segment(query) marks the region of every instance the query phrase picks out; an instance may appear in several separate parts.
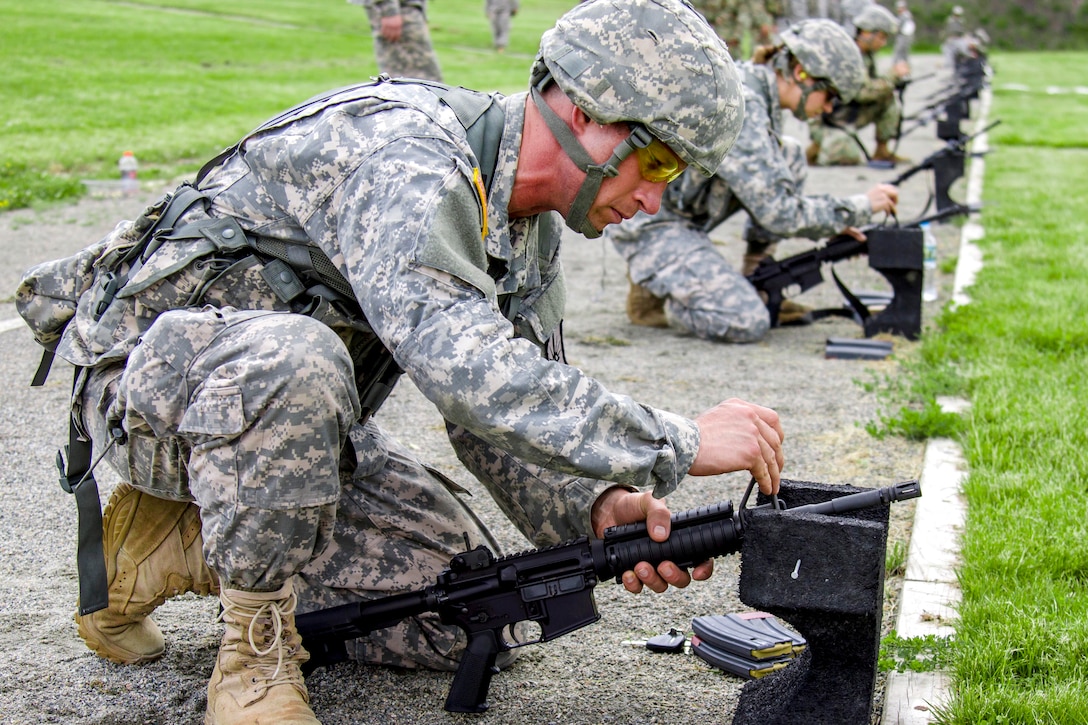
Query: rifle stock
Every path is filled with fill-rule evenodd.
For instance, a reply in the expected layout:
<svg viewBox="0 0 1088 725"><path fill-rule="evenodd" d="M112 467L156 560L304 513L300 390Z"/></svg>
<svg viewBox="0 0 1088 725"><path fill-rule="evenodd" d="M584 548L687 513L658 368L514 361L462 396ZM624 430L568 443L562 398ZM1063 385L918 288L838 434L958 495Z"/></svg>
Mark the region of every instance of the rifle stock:
<svg viewBox="0 0 1088 725"><path fill-rule="evenodd" d="M499 652L550 640L599 620L593 589L602 579L617 578L643 560L655 566L667 560L686 568L710 559L738 552L743 544L746 512L773 505L744 508L754 485L754 478L738 511L727 501L673 515L671 536L664 542L651 541L642 522L609 528L602 539L580 537L559 545L497 558L484 545L455 556L434 584L421 590L297 615L295 624L311 657L304 671L346 659L345 641L395 624L401 620L427 612L437 612L444 623L458 625L468 635L468 644L451 685L444 709L451 712L482 712L488 708L487 696ZM917 480L840 497L824 503L800 507L796 512L831 514L888 504L922 495ZM540 636L533 641L517 642L513 628L521 622L533 622L540 628Z"/></svg>

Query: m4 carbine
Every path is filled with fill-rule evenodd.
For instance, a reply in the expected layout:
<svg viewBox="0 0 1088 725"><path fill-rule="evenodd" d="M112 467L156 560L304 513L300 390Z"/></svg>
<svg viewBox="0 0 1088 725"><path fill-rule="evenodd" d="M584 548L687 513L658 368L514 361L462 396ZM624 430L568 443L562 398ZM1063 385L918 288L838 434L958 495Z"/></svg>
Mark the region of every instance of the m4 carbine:
<svg viewBox="0 0 1088 725"><path fill-rule="evenodd" d="M921 331L921 300L923 257L921 224L977 211L978 205L956 205L900 226L871 225L862 228L868 238L863 243L844 233L831 238L821 246L783 259L764 258L746 279L759 291L765 294L772 326L777 326L779 312L786 295L795 296L823 282L823 266L864 254L868 256L869 265L887 279L892 288L892 297L879 299L884 309L875 315L871 313L867 304L847 288L832 270L832 276L850 307L813 311L814 318L834 315L851 317L861 324L867 338L884 331L916 340Z"/></svg>
<svg viewBox="0 0 1088 725"><path fill-rule="evenodd" d="M879 506L922 495L917 480L839 497L827 502L787 509L782 501L746 509L751 483L738 511L727 501L673 515L670 537L662 543L649 539L644 521L608 529L602 539L580 537L558 545L498 558L483 544L454 557L434 584L421 590L297 615L295 624L311 657L305 670L347 659L345 642L426 612L437 612L444 623L457 625L468 635L468 642L444 706L449 712L484 712L498 653L522 646L547 641L594 623L600 618L592 590L600 581L617 578L643 560L655 566L667 560L683 568L740 551L749 512L777 505L784 515L807 513L831 514ZM539 629L539 636L531 641L516 641L514 625L532 621Z"/></svg>

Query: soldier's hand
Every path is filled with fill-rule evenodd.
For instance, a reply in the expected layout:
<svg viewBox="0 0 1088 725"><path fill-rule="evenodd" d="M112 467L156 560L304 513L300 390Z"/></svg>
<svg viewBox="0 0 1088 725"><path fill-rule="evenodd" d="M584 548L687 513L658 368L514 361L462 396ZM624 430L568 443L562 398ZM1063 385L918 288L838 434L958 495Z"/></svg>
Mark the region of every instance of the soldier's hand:
<svg viewBox="0 0 1088 725"><path fill-rule="evenodd" d="M849 236L860 242L866 241L867 237L863 231L856 227L850 226L843 229L840 233L844 235Z"/></svg>
<svg viewBox="0 0 1088 725"><path fill-rule="evenodd" d="M867 193L873 214L882 213L895 214L898 200L898 188L889 184L881 183L871 188Z"/></svg>
<svg viewBox="0 0 1088 725"><path fill-rule="evenodd" d="M784 434L778 415L773 410L738 399L728 399L695 418L701 432L700 446L694 462L688 471L689 475L713 475L748 469L756 479L762 492L766 494L777 493L784 460L782 449Z"/></svg>
<svg viewBox="0 0 1088 725"><path fill-rule="evenodd" d="M381 36L388 42L398 42L401 38L403 27L403 16L399 15L381 17L380 32Z"/></svg>
<svg viewBox="0 0 1088 725"><path fill-rule="evenodd" d="M600 538L608 527L645 520L650 538L659 542L667 540L671 530L671 515L663 499L655 499L650 492L639 492L617 487L605 491L594 504L592 515L592 524L595 535ZM698 565L689 572L668 561L660 563L656 568L647 562L639 562L634 568L623 573L620 578L626 590L638 594L645 586L657 593L664 592L670 585L680 588L686 587L693 580L707 580L713 573L713 560Z"/></svg>

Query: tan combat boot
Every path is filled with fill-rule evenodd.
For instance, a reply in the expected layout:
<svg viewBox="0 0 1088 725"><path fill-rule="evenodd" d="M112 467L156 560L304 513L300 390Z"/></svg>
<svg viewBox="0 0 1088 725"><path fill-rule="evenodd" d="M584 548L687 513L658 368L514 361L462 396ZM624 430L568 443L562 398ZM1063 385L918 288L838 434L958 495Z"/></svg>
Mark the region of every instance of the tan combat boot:
<svg viewBox="0 0 1088 725"><path fill-rule="evenodd" d="M195 504L167 500L143 493L122 482L113 491L103 513L103 545L106 556L108 589L108 608L86 615L75 614L79 634L90 649L106 659L123 664L148 662L162 656L165 646L163 634L149 615L168 598L190 591L200 594L217 593L219 587L217 577L204 561L199 511Z"/></svg>
<svg viewBox="0 0 1088 725"><path fill-rule="evenodd" d="M815 142L811 142L806 148L805 152L807 164L811 166L817 165L821 146Z"/></svg>
<svg viewBox="0 0 1088 725"><path fill-rule="evenodd" d="M226 626L213 672L209 682L205 725L320 725L308 704L309 699L300 666L310 658L295 627L294 611L298 602L290 580L276 592L253 592L225 589L219 593L224 612L219 616Z"/></svg>
<svg viewBox="0 0 1088 725"><path fill-rule="evenodd" d="M636 325L661 328L668 327L668 321L664 310L665 300L657 297L644 287L631 281L626 303L626 312L631 323Z"/></svg>
<svg viewBox="0 0 1088 725"><path fill-rule="evenodd" d="M888 147L886 141L878 141L874 151L870 158L874 161L878 161L889 162L894 164L903 163L909 163L910 159L905 157L901 157L892 152Z"/></svg>

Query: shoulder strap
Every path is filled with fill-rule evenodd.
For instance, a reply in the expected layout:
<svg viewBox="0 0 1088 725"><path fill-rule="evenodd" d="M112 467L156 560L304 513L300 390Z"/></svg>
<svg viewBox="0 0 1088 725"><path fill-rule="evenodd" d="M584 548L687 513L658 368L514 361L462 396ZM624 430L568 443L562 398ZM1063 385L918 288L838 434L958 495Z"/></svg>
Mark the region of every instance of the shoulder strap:
<svg viewBox="0 0 1088 725"><path fill-rule="evenodd" d="M308 106L329 100L345 92L385 82L391 82L424 86L433 93L454 112L467 133L469 145L480 164L485 190L490 191L495 171L505 116L500 106L494 102L493 95L431 81L412 79L392 79L383 74L375 81L343 87L313 97L281 113L257 127L233 145L225 149L201 167L193 184L197 186L210 171L237 151L246 139L263 130L273 126Z"/></svg>

